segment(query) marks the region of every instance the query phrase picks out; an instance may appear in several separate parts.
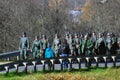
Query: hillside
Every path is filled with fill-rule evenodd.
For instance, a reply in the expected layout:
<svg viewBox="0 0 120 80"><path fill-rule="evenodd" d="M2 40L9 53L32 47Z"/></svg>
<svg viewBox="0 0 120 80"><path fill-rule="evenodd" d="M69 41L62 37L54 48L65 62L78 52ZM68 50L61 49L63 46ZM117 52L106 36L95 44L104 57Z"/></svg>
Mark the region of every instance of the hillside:
<svg viewBox="0 0 120 80"><path fill-rule="evenodd" d="M0 0L0 45L0 52L3 52L17 50L18 48L19 40L21 32L25 31L26 33L27 31L29 38L30 36L30 41L33 41L34 36L37 35L46 34L49 39L50 37L50 41L52 41L53 35L57 32L62 35L66 32L64 31L80 32L84 33L87 31L105 32L108 31L112 32L117 33L119 34L120 28L120 0L108 0L104 3L101 3L100 0ZM83 11L82 15L79 16L79 21L77 22L73 22L67 13L70 10L81 10Z"/></svg>

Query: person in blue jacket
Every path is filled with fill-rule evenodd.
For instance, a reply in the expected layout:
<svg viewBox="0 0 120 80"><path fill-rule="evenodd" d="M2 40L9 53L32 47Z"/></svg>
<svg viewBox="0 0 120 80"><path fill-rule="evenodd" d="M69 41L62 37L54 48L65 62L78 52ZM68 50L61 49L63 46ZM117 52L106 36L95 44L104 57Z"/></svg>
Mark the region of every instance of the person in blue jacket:
<svg viewBox="0 0 120 80"><path fill-rule="evenodd" d="M48 46L45 51L45 58L53 58L54 57L54 53L49 43ZM51 64L50 60L47 61L48 65L48 69L51 70L52 66L52 62Z"/></svg>
<svg viewBox="0 0 120 80"><path fill-rule="evenodd" d="M54 57L54 53L49 43L48 46L45 51L45 58L53 58Z"/></svg>

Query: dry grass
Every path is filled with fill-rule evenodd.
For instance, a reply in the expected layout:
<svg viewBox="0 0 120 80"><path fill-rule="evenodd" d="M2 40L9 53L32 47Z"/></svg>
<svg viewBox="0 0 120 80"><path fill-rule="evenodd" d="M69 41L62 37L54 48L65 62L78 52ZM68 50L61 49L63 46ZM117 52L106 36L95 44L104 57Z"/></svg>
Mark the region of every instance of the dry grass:
<svg viewBox="0 0 120 80"><path fill-rule="evenodd" d="M76 71L68 72L70 71L56 72L48 72L44 73L40 72L36 73L30 73L27 75L24 73L20 73L18 74L12 73L6 76L4 75L0 75L0 80L120 80L120 68L113 68L115 69L111 68L106 68L108 69L93 69L89 71L84 70L80 72L81 71Z"/></svg>

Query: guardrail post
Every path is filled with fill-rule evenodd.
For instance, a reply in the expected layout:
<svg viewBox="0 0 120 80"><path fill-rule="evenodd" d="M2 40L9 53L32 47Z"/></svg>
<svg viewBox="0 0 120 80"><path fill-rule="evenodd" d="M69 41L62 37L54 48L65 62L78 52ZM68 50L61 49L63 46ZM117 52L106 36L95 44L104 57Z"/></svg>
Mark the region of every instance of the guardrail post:
<svg viewBox="0 0 120 80"><path fill-rule="evenodd" d="M7 61L10 61L10 58L8 56Z"/></svg>
<svg viewBox="0 0 120 80"><path fill-rule="evenodd" d="M107 57L103 57L103 58L105 62L105 68L107 68Z"/></svg>
<svg viewBox="0 0 120 80"><path fill-rule="evenodd" d="M52 65L52 71L54 71L54 59L49 60L51 61Z"/></svg>
<svg viewBox="0 0 120 80"><path fill-rule="evenodd" d="M90 60L89 62L90 57L86 57L86 62L87 60L86 66L89 70L90 67Z"/></svg>
<svg viewBox="0 0 120 80"><path fill-rule="evenodd" d="M23 62L23 64L25 67L25 72L27 75L27 66L28 62Z"/></svg>
<svg viewBox="0 0 120 80"><path fill-rule="evenodd" d="M72 70L72 58L68 58L68 59L70 63L70 70Z"/></svg>
<svg viewBox="0 0 120 80"><path fill-rule="evenodd" d="M94 57L94 58L96 62L96 66L98 69L98 57Z"/></svg>
<svg viewBox="0 0 120 80"><path fill-rule="evenodd" d="M79 71L81 68L81 58L77 58L77 59L79 63Z"/></svg>
<svg viewBox="0 0 120 80"><path fill-rule="evenodd" d="M112 56L113 62L113 66L116 67L116 56Z"/></svg>
<svg viewBox="0 0 120 80"><path fill-rule="evenodd" d="M61 66L61 70L63 70L63 66L62 63L63 59L59 59Z"/></svg>
<svg viewBox="0 0 120 80"><path fill-rule="evenodd" d="M6 66L4 67L6 71L6 74L10 73L9 72L9 66Z"/></svg>
<svg viewBox="0 0 120 80"><path fill-rule="evenodd" d="M15 57L17 58L17 61L20 60L20 56Z"/></svg>
<svg viewBox="0 0 120 80"><path fill-rule="evenodd" d="M45 60L41 60L43 67L43 73L45 70Z"/></svg>
<svg viewBox="0 0 120 80"><path fill-rule="evenodd" d="M34 67L34 72L36 72L37 71L36 66L37 61L32 61L32 63Z"/></svg>
<svg viewBox="0 0 120 80"><path fill-rule="evenodd" d="M16 73L18 73L18 68L19 64L14 64L15 70L16 68Z"/></svg>

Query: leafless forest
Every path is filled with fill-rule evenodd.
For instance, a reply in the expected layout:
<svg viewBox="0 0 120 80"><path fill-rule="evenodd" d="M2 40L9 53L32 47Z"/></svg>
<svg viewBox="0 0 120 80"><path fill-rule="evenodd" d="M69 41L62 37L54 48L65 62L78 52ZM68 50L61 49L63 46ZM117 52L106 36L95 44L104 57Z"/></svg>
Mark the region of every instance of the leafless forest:
<svg viewBox="0 0 120 80"><path fill-rule="evenodd" d="M117 34L120 34L119 32L120 30L120 0L105 0L105 2L100 2L103 0L0 0L0 53L4 52L17 50L18 48L19 41L21 32L25 31L29 37L31 42L33 41L35 35L37 35L46 34L49 39L52 40L55 33L58 33L62 35L67 31L75 32L79 32L84 33L88 31L103 32L113 32ZM83 11L82 12L77 18L78 20L76 21L72 21L74 20L72 19L68 12L71 10Z"/></svg>

